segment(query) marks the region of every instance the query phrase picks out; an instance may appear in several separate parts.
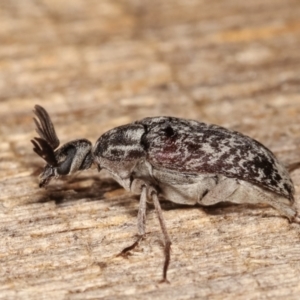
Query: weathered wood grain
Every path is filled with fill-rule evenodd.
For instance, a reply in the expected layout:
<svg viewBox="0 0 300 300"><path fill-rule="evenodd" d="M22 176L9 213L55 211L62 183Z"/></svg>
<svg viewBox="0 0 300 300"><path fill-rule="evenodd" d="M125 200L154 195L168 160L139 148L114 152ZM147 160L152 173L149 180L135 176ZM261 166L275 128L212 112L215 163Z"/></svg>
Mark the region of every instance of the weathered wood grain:
<svg viewBox="0 0 300 300"><path fill-rule="evenodd" d="M300 299L300 227L290 223L269 207L225 205L202 209L198 207L186 208L164 203L164 214L173 244L169 276L171 284L158 284L162 271L163 255L160 230L153 209L149 209L147 221L147 237L127 260L116 255L135 239L138 199L122 189L105 174L91 170L68 180L54 182L45 190L37 188L37 176L44 163L33 152L29 140L35 136L31 110L36 103L43 105L50 113L62 142L82 137L95 141L102 133L111 128L146 116L169 115L195 119L230 127L256 138L273 150L282 161L289 163L300 160L300 2L295 0L240 1L236 0L217 1L167 0L142 1L76 0L69 1L47 0L0 1L0 295L1 299L265 299ZM294 171L293 178L296 189L296 200L300 208L300 171Z"/></svg>

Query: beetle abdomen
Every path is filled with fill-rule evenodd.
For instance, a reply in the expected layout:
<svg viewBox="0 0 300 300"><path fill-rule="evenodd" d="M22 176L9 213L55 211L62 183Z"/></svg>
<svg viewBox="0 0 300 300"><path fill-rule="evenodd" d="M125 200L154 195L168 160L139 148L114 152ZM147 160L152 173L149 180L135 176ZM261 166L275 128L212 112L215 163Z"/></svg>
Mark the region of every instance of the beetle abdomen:
<svg viewBox="0 0 300 300"><path fill-rule="evenodd" d="M281 165L272 152L256 140L237 132L215 125L210 125L191 120L187 120L170 117L155 117L141 120L135 123L144 125L147 129L147 134L144 135L142 142L146 149L147 155L147 161L158 169L164 169L179 173L192 174L206 173L209 174L220 174L230 178L235 178L244 180L257 185L287 198L292 202L293 200L294 188L290 176L282 164Z"/></svg>

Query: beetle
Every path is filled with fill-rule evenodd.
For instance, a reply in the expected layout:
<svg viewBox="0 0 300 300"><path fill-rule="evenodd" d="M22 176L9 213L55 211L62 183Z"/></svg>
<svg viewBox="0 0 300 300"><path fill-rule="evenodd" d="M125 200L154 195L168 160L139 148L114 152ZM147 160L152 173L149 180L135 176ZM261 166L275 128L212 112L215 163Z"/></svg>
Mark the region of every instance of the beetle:
<svg viewBox="0 0 300 300"><path fill-rule="evenodd" d="M33 150L47 162L46 166L40 175L39 186L44 187L53 178L72 174L78 171L89 169L93 163L97 165L99 171L103 169L107 170L114 179L128 191L140 195L137 226L138 232L138 238L132 245L124 249L120 254L125 254L134 248L145 235L146 217L146 205L148 201L153 203L164 237L164 251L165 257L163 269L163 281L167 282L167 272L170 260L170 252L171 242L163 216L158 196L162 197L176 203L188 205L200 204L205 206L215 204L223 201L237 203L267 204L275 208L292 222L299 223L300 219L294 204L294 186L288 171L277 159L273 153L259 142L243 134L219 126L173 117L150 117L125 125L114 128L101 135L94 146L87 139L79 139L71 141L59 147L60 143L49 115L42 106L36 105L34 110L35 116L34 120L39 137L35 137L31 142L34 146Z"/></svg>

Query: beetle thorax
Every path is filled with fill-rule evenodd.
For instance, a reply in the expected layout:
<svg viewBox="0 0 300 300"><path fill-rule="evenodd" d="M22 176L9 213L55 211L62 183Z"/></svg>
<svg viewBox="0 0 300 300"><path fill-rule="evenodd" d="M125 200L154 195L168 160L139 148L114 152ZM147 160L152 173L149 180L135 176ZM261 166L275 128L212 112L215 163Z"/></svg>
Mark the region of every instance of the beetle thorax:
<svg viewBox="0 0 300 300"><path fill-rule="evenodd" d="M93 150L94 160L98 165L99 168L103 168L107 170L111 173L117 174L124 178L124 176L128 176L137 163L145 158L146 153L141 142L142 141L142 137L145 133L145 129L142 125L134 124L130 124L112 129L101 136L96 143Z"/></svg>

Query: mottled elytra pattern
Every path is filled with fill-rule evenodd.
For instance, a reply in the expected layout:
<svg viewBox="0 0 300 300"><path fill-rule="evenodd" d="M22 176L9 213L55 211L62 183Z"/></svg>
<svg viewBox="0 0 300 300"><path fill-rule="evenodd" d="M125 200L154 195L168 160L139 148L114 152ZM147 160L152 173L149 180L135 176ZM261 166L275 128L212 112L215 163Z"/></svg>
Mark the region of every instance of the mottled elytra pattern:
<svg viewBox="0 0 300 300"><path fill-rule="evenodd" d="M252 183L286 197L292 201L294 191L293 184L287 171L278 161L273 153L256 140L237 132L215 125L210 125L191 120L187 120L171 117L156 117L154 118L146 118L135 123L145 126L147 133L143 136L142 143L147 153L147 161L157 168L171 170L182 173L191 174L207 173L216 174L221 174L231 178L241 179Z"/></svg>

